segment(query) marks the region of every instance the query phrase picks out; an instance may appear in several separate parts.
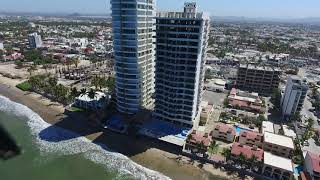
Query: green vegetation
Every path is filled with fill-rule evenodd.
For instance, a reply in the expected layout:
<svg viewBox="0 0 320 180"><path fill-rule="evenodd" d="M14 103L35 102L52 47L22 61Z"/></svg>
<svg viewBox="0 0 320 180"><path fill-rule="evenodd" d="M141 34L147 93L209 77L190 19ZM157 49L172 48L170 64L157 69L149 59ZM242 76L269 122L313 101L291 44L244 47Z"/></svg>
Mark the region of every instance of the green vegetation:
<svg viewBox="0 0 320 180"><path fill-rule="evenodd" d="M303 135L301 140L303 141L301 142L304 142L313 137L314 133L313 128L314 124L314 120L311 118L310 117L307 121L307 126L305 131Z"/></svg>
<svg viewBox="0 0 320 180"><path fill-rule="evenodd" d="M74 99L75 95L71 93L72 91L68 88L60 84L58 84L57 80L55 77L51 77L47 75L37 75L30 77L30 78L28 82L31 84L32 90L45 95L55 100L64 104L66 104L72 102Z"/></svg>
<svg viewBox="0 0 320 180"><path fill-rule="evenodd" d="M225 148L221 151L223 152L221 153L227 160L230 159L231 155L231 149L229 148Z"/></svg>
<svg viewBox="0 0 320 180"><path fill-rule="evenodd" d="M211 155L216 154L218 154L219 150L219 145L215 143L217 142L214 141L212 143L211 141L210 147L209 145L208 151Z"/></svg>
<svg viewBox="0 0 320 180"><path fill-rule="evenodd" d="M280 89L274 89L274 90L271 96L271 100L270 98L271 104L272 102L274 106L274 110L278 112L280 112L281 100L282 97Z"/></svg>
<svg viewBox="0 0 320 180"><path fill-rule="evenodd" d="M95 87L96 91L98 89L102 90L100 89L104 88L108 88L109 92L114 92L115 88L115 78L113 77L108 77L107 79L103 77L95 76L92 78L91 85Z"/></svg>
<svg viewBox="0 0 320 180"><path fill-rule="evenodd" d="M29 50L31 51L27 51L24 53L25 59L25 60L29 62L33 62L34 65L38 65L53 64L57 62L51 57L47 57L43 55L42 55L41 51L37 50Z"/></svg>
<svg viewBox="0 0 320 180"><path fill-rule="evenodd" d="M23 91L28 91L32 88L31 84L27 81L22 83L21 83L15 86L18 88Z"/></svg>

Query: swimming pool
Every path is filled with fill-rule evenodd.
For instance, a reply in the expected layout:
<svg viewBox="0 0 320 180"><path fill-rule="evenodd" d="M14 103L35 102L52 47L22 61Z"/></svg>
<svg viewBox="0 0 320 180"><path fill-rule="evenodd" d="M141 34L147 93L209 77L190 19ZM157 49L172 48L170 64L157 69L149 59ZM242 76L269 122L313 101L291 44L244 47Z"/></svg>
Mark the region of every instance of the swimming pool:
<svg viewBox="0 0 320 180"><path fill-rule="evenodd" d="M253 130L243 128L239 126L235 125L234 126L236 130L236 133L240 134L241 131L251 131Z"/></svg>

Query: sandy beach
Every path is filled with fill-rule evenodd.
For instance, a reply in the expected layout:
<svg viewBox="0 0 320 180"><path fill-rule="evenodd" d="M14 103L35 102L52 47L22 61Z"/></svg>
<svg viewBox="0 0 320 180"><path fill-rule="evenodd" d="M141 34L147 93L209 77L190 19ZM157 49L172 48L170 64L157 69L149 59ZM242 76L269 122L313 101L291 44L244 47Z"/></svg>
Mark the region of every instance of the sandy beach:
<svg viewBox="0 0 320 180"><path fill-rule="evenodd" d="M155 140L142 137L131 137L114 133L103 129L91 121L87 121L89 117L82 114L70 113L65 112L65 108L60 104L49 100L37 94L28 92L24 92L16 88L15 85L22 81L6 78L0 75L0 95L7 97L13 101L20 103L27 106L41 116L48 123L73 131L82 136L86 137L94 143L106 144L111 150L124 154L134 161L141 165L160 172L173 179L182 180L191 180L195 179L199 180L216 179L239 179L236 174L224 171L217 168L210 164L205 164L200 166L198 162L192 162L189 158L179 156L181 151L178 147L169 145Z"/></svg>

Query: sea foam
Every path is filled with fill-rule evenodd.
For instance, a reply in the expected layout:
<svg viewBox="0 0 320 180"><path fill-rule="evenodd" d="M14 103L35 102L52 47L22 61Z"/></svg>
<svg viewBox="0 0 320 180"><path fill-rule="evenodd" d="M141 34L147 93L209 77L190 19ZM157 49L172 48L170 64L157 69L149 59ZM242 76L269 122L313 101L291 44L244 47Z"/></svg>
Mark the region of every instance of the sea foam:
<svg viewBox="0 0 320 180"><path fill-rule="evenodd" d="M50 127L51 125L43 120L38 114L34 112L30 109L22 104L16 103L5 97L0 96L0 111L6 112L17 116L24 117L28 118L27 124L30 129L32 134L35 138L35 142L38 146L40 150L42 156L44 156L48 153L55 153L61 155L66 155L83 154L85 158L102 165L106 168L111 170L115 170L119 172L119 177L116 179L123 179L120 177L127 176L132 177L135 179L171 179L158 172L151 170L140 165L134 162L127 157L119 153L109 151L108 148L102 145L98 145L93 143L85 137L79 137L73 132L54 126ZM78 137L71 139L67 140L58 142L51 142L43 140L39 137L39 133L49 127L53 129L50 133L50 136L55 137Z"/></svg>

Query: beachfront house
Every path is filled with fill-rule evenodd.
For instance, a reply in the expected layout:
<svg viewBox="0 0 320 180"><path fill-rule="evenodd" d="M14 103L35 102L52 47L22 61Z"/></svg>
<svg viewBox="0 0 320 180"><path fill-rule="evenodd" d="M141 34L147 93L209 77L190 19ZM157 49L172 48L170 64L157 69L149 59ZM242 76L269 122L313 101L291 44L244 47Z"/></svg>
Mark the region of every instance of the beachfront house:
<svg viewBox="0 0 320 180"><path fill-rule="evenodd" d="M247 131L241 131L239 137L239 142L241 145L245 145L252 146L250 147L256 146L260 148L262 148L263 138L263 134L257 133L259 132Z"/></svg>
<svg viewBox="0 0 320 180"><path fill-rule="evenodd" d="M110 102L111 98L111 96L106 94L102 92L95 92L94 97L90 97L89 92L88 92L84 94L82 94L76 98L74 104L72 104L76 107L88 110L98 110L102 109L107 106Z"/></svg>
<svg viewBox="0 0 320 180"><path fill-rule="evenodd" d="M268 132L265 132L264 135L263 149L266 151L271 152L274 154L284 157L289 158L291 158L292 154L294 150L294 143L292 138L290 137L280 135Z"/></svg>
<svg viewBox="0 0 320 180"><path fill-rule="evenodd" d="M195 131L195 130L190 134L188 136L186 142L183 149L184 149L185 152L198 152L203 153L207 152L207 150L210 145L213 141L211 136L207 133L199 132L201 131Z"/></svg>
<svg viewBox="0 0 320 180"><path fill-rule="evenodd" d="M262 170L262 174L267 177L274 179L292 180L293 178L293 165L290 159L272 154L272 153L264 151L264 162Z"/></svg>
<svg viewBox="0 0 320 180"><path fill-rule="evenodd" d="M243 160L247 162L258 163L263 163L263 157L264 151L261 149L255 146L256 147L252 147L245 145L243 145L239 143L233 143L232 147L231 148L231 158L237 161L242 160ZM241 155L245 158L246 159L241 159Z"/></svg>
<svg viewBox="0 0 320 180"><path fill-rule="evenodd" d="M305 157L304 166L305 173L306 172L307 172L311 178L316 179L320 179L320 154L316 154L309 152L308 151Z"/></svg>
<svg viewBox="0 0 320 180"><path fill-rule="evenodd" d="M212 138L213 136L214 138L229 142L233 142L236 135L236 131L234 127L229 125L223 124L220 124L216 125L211 134L212 134Z"/></svg>

